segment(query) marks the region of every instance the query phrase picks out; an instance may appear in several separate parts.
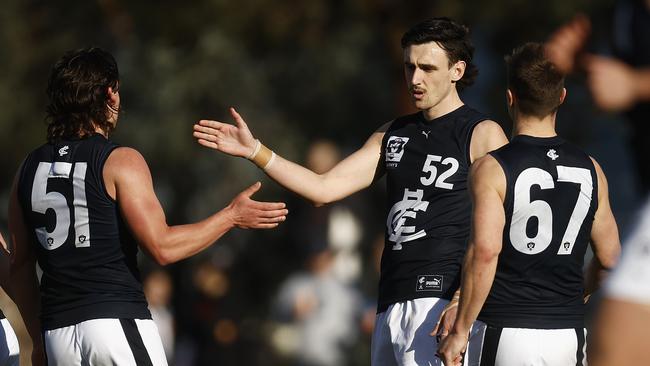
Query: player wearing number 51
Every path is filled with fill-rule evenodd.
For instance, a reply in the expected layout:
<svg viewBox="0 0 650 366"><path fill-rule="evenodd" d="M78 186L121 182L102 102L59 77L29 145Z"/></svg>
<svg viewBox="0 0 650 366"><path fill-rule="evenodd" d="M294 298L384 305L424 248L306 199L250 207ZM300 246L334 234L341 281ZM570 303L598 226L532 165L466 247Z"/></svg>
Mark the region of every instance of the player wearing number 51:
<svg viewBox="0 0 650 366"><path fill-rule="evenodd" d="M154 192L152 178L146 162L136 150L120 146L107 139L117 125L120 109L118 65L110 54L98 48L89 48L66 53L53 67L47 89L49 100L47 142L27 156L16 174L10 198L10 229L14 245L11 268L11 281L14 297L35 346L33 361L39 365L46 354L48 365L167 365L161 341L148 309L137 266L136 255L139 247L163 265L181 260L206 248L232 228L272 228L285 219L287 212L283 203L255 202L249 197L260 188L259 182L242 192L224 209L197 223L177 226L168 226L161 206ZM36 260L43 271L39 290L35 269Z"/></svg>
<svg viewBox="0 0 650 366"><path fill-rule="evenodd" d="M547 365L562 366L586 365L585 348L583 263L587 245L591 242L596 262L608 269L616 263L620 250L617 226L610 208L606 178L599 165L584 152L556 135L555 128L556 113L566 94L563 75L547 60L542 44L528 43L517 49L507 58L508 76L507 98L509 111L514 123L514 137L510 143L478 160L470 170L470 190L473 202L472 233L464 263L459 308L456 320L449 335L441 344L440 353L446 366L459 365L462 352L472 365ZM482 347L465 348L469 332L483 339Z"/></svg>

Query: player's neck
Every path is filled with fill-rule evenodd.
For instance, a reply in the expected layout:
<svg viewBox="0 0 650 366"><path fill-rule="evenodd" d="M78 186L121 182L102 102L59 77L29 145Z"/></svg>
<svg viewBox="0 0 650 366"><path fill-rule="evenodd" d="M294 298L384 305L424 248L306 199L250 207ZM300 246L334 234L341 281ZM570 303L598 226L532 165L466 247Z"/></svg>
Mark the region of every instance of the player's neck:
<svg viewBox="0 0 650 366"><path fill-rule="evenodd" d="M422 111L426 119L430 121L434 119L445 115L459 108L464 104L455 90L452 90L447 97L446 97L437 104L430 108Z"/></svg>
<svg viewBox="0 0 650 366"><path fill-rule="evenodd" d="M537 137L552 137L557 136L555 128L555 114L542 118L531 116L526 116L520 115L515 118L515 122L513 130L513 136L521 135L525 135Z"/></svg>

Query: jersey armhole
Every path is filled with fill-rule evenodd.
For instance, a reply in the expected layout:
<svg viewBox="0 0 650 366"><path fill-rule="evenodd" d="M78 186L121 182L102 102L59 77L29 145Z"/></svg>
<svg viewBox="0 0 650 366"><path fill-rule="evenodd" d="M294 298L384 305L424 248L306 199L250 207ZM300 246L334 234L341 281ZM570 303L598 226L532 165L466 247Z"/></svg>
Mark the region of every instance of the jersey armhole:
<svg viewBox="0 0 650 366"><path fill-rule="evenodd" d="M473 136L474 131L477 125L480 123L490 119L482 117L483 118L475 121L469 126L469 130L467 135L468 137L465 144L466 144L465 149L465 154L466 166L470 166L473 162L471 160L471 144Z"/></svg>
<svg viewBox="0 0 650 366"><path fill-rule="evenodd" d="M497 162L501 168L504 174L506 182L504 196L503 205L506 210L509 205L512 198L510 192L511 183L512 179L511 179L507 165L497 152L499 151L497 150L489 152L488 151L488 155L492 156Z"/></svg>
<svg viewBox="0 0 650 366"><path fill-rule="evenodd" d="M115 144L111 144L105 152L105 156L102 160L99 167L100 176L99 183L101 185L101 189L104 194L106 199L115 204L117 203L116 199L110 196L106 188L106 185L104 179L104 168L107 161L113 151L122 146Z"/></svg>

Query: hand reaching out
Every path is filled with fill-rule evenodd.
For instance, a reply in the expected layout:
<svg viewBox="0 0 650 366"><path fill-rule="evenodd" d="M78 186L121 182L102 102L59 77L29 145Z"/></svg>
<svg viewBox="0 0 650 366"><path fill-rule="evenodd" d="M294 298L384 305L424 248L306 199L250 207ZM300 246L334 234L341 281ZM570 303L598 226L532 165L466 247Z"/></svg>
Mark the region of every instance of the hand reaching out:
<svg viewBox="0 0 650 366"><path fill-rule="evenodd" d="M288 211L285 204L281 202L274 203L268 202L261 202L252 200L251 196L260 189L261 183L257 182L237 195L226 209L230 212L234 225L240 228L268 229L277 227L281 222L285 221Z"/></svg>
<svg viewBox="0 0 650 366"><path fill-rule="evenodd" d="M210 120L202 120L197 124L194 125L194 130L193 135L199 144L222 152L234 156L249 158L253 153L256 145L256 141L242 117L237 112L234 108L228 109L236 123L236 125Z"/></svg>

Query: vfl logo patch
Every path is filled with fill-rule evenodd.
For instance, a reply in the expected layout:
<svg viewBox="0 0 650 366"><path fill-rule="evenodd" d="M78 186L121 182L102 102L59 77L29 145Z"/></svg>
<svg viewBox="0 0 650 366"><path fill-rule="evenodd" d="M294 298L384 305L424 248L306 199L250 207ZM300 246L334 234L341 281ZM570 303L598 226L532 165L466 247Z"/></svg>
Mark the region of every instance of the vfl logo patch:
<svg viewBox="0 0 650 366"><path fill-rule="evenodd" d="M395 163L400 162L404 153L404 148L409 139L408 137L390 136L387 143L386 148L386 162L393 162Z"/></svg>
<svg viewBox="0 0 650 366"><path fill-rule="evenodd" d="M443 281L443 276L439 275L419 275L417 279L416 291L442 291Z"/></svg>

